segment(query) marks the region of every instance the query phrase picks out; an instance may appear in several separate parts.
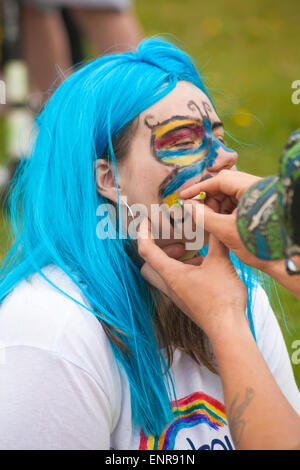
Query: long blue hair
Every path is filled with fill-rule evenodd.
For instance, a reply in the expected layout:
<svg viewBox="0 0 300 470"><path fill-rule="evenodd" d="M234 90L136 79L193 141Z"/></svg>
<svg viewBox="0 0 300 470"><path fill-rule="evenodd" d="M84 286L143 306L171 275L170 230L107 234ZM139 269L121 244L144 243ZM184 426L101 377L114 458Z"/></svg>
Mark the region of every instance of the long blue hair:
<svg viewBox="0 0 300 470"><path fill-rule="evenodd" d="M11 190L8 211L14 241L1 268L0 301L4 299L20 281L37 272L50 283L41 269L53 263L63 270L81 290L91 306L83 306L98 317L100 322L126 345L124 350L111 340L111 344L117 363L125 370L130 386L133 422L154 435L159 435L172 417L170 403L174 390L168 367L159 347L154 322L154 310L153 299L147 284L142 277L138 265L130 254L131 242L126 239L99 239L96 234L97 218L96 212L98 205L110 202L97 192L94 171L94 162L103 156L108 147L112 163L116 166L112 141L129 123L143 111L172 91L179 80L189 81L209 96L201 76L190 57L178 47L163 39L151 38L142 41L136 50L101 57L79 68L58 87L36 120L30 151L30 156L19 165ZM251 300L253 290L253 277L246 266L241 265L241 272ZM254 333L250 307L247 315Z"/></svg>

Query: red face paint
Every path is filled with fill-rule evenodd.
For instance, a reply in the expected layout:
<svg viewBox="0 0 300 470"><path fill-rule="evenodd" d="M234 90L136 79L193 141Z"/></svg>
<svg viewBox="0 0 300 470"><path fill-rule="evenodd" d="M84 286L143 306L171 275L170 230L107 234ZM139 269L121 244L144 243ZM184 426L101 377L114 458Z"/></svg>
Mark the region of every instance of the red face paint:
<svg viewBox="0 0 300 470"><path fill-rule="evenodd" d="M205 133L205 128L201 125L195 125L187 127L178 128L167 133L160 138L155 140L154 145L154 150L160 150L169 146L171 146L178 142L185 139L189 139L193 142L203 138Z"/></svg>

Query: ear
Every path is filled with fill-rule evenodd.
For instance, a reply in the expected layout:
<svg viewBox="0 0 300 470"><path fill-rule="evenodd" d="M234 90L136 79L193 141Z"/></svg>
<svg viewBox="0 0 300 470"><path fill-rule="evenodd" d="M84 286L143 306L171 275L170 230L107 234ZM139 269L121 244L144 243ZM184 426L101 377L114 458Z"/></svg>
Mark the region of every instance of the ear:
<svg viewBox="0 0 300 470"><path fill-rule="evenodd" d="M117 193L118 193L114 171L110 163L105 159L97 159L94 165L94 170L95 174L97 191L103 196L116 203L117 201Z"/></svg>

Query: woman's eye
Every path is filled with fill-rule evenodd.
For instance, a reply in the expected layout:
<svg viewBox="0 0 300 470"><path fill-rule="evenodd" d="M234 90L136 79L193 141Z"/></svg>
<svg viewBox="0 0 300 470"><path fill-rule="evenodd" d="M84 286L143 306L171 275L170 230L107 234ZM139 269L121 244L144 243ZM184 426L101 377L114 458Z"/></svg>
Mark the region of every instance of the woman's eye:
<svg viewBox="0 0 300 470"><path fill-rule="evenodd" d="M180 148L181 147L194 145L194 142L192 141L185 141L187 142L182 142L174 144L175 149L176 148Z"/></svg>

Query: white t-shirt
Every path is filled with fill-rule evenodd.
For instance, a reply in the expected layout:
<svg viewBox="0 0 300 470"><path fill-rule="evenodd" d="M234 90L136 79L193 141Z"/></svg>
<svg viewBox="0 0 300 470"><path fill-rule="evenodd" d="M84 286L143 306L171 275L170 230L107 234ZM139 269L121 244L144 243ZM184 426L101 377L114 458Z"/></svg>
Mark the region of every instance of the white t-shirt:
<svg viewBox="0 0 300 470"><path fill-rule="evenodd" d="M118 369L110 344L98 319L90 312L60 293L37 274L22 282L9 294L0 307L0 449L182 449L232 449L233 445L225 414L223 392L220 377L212 373L204 366L199 366L185 353L176 349L171 370L175 381L176 396L184 417L169 424L159 439L148 437L139 428L133 433L129 385L124 373ZM280 329L263 290L259 288L255 302L254 319L258 345L278 384L288 400L300 415L300 396L293 374L288 355ZM44 273L57 285L81 303L86 303L80 291L64 272L52 265L44 269Z"/></svg>

